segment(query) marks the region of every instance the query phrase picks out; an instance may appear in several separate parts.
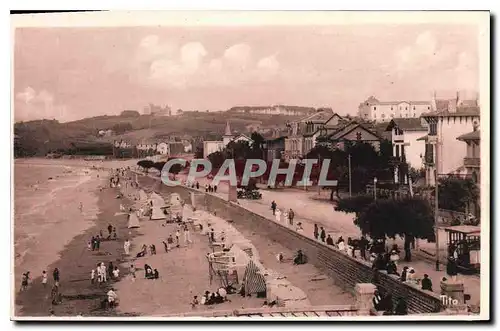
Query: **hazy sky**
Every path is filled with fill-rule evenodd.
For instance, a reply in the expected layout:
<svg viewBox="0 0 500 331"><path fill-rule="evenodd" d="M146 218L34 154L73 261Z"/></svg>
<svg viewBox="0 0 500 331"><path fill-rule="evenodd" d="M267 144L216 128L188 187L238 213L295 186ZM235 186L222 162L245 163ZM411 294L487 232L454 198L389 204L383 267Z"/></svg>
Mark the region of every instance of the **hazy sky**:
<svg viewBox="0 0 500 331"><path fill-rule="evenodd" d="M433 91L478 90L478 32L474 26L442 25L371 25L300 27L222 27L174 28L170 27L112 28L25 28L16 30L15 38L14 69L15 120L54 118L64 121L105 114L116 114L125 109L142 110L149 102L170 105L173 109L194 110L224 110L237 105L260 105L283 104L319 107L327 106L342 114L354 114L360 102L373 95L382 100L430 100Z"/></svg>

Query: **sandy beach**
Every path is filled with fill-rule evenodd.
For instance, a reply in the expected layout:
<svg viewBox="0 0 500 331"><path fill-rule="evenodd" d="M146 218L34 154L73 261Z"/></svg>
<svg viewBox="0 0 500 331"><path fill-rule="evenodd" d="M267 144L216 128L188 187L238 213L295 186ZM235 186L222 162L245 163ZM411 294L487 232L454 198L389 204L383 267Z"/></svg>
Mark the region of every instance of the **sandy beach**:
<svg viewBox="0 0 500 331"><path fill-rule="evenodd" d="M133 241L133 247L131 257L135 255L143 244L156 244L157 255L148 255L139 259L130 258L123 267L128 268L132 262L137 267L141 267L146 263L159 270L160 280L147 280L141 270L135 282L128 276L116 285L120 299L119 311L151 316L159 316L166 314L189 312L193 310L190 305L194 295L200 296L206 291L215 291L219 286L216 281L210 285L206 254L211 251L207 236L195 231L191 233L193 244L186 244L181 241L181 247L166 253L161 242L167 238L170 233L174 236L177 226L173 224L162 225L163 221L151 221L147 220L141 222L140 227L137 231L139 235ZM305 292L311 305L324 305L347 304L354 302L354 298L334 284L333 280L322 273L311 264L296 266L289 261L280 264L275 257L280 252L289 259L296 253L288 249L247 228L233 228L250 241L257 250L260 262L267 268L284 276L294 286ZM194 309L200 312L204 311L261 307L265 299L256 297L244 298L238 295L230 295L231 302L227 302L213 306L199 306ZM125 194L136 194L130 187ZM217 219L212 214L210 219ZM220 218L219 222L226 222Z"/></svg>
<svg viewBox="0 0 500 331"><path fill-rule="evenodd" d="M50 311L50 288L52 284L52 271L57 266L61 271L61 285L78 278L90 275L90 269L80 272L82 261L86 259L87 242L93 234L97 234L106 227L107 209L115 211L115 193L107 189L100 191L99 187L107 185L108 169L119 166L124 162L105 162L100 164L78 160L21 159L14 162L14 221L13 225L14 265L15 316L48 316ZM19 293L22 274L30 270L32 284L26 292ZM41 278L43 269L47 271L49 283L46 289L42 287ZM106 168L100 171L92 169L94 165ZM80 212L80 202L83 208Z"/></svg>
<svg viewBox="0 0 500 331"><path fill-rule="evenodd" d="M56 316L157 316L194 311L190 304L194 295L201 296L206 290L215 291L220 285L215 281L210 284L206 254L211 251L207 236L193 231L191 235L193 242L166 253L162 241L176 232L176 225L170 224L162 225L162 221L141 220L139 229L127 229L127 214L119 213L120 203L129 208L135 202L128 196L137 192L128 185L122 188L125 197L117 199L118 188L108 188L109 169L132 165L137 161L104 163L104 169L99 171L92 168L93 164L81 161L43 160L22 160L15 163L15 217L14 230L16 254L15 261L15 277L16 285L15 316L49 316L51 312ZM312 305L345 304L354 302L352 296L334 285L333 281L311 265L294 266L290 263L277 263L276 254L281 251L287 258L293 256L293 252L255 233L252 229L238 228L239 232L255 246L263 266L285 276L290 283L304 292ZM90 283L90 272L99 262L112 263L120 268L120 279L99 287ZM196 311L220 310L261 307L265 298L231 296L229 302L211 306L197 306ZM99 252L89 251L86 244L92 236L106 231L108 223L117 228L118 240L104 241ZM50 298L50 289L53 283L52 272L57 267L61 271L62 304L52 306ZM101 309L100 304L110 287L116 288L120 305L114 310ZM143 267L146 263L159 270L160 280L145 280ZM155 244L157 253L137 259L133 258L143 245ZM26 292L19 292L21 274L29 270L32 275L32 282ZM124 256L123 243L126 238L132 239L131 256ZM49 280L48 285L45 289L41 283L41 271L46 269ZM134 282L128 273L131 262L135 265L137 277ZM78 209L81 201L84 209Z"/></svg>

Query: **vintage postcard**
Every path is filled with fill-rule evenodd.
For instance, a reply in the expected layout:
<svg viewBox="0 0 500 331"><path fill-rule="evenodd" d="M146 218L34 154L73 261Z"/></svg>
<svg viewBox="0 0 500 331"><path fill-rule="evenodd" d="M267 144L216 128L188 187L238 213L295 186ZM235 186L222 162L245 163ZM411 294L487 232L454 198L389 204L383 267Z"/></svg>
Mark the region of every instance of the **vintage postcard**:
<svg viewBox="0 0 500 331"><path fill-rule="evenodd" d="M12 320L196 320L413 320L488 320L490 308L490 211L489 207L490 139L490 12L334 12L330 11L276 12L159 11L32 14L11 15L12 37L12 103L13 195Z"/></svg>

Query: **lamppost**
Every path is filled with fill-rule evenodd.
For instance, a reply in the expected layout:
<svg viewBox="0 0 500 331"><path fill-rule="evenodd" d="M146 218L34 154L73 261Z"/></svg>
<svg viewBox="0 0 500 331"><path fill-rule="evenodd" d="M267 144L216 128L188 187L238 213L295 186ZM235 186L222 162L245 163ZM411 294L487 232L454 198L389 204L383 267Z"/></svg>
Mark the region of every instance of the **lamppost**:
<svg viewBox="0 0 500 331"><path fill-rule="evenodd" d="M438 156L438 145L439 147L438 141L436 136L435 149L435 203L435 229L436 251L436 261L435 263L436 271L439 271L439 235L438 237L439 231L438 225L439 221L439 205L438 190L439 192L438 183L439 177L438 168L439 164L438 161L439 161Z"/></svg>
<svg viewBox="0 0 500 331"><path fill-rule="evenodd" d="M374 184L374 198L375 202L377 198L377 193L376 189L377 179L375 176L373 180Z"/></svg>
<svg viewBox="0 0 500 331"><path fill-rule="evenodd" d="M349 189L349 197L353 196L352 195L351 182L351 156L349 153L348 158L348 173Z"/></svg>

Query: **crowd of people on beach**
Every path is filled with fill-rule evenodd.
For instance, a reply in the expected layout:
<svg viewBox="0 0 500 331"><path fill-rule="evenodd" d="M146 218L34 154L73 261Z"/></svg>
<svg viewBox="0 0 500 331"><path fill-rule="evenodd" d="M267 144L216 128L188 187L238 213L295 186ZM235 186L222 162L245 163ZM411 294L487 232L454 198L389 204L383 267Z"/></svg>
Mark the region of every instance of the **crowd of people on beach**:
<svg viewBox="0 0 500 331"><path fill-rule="evenodd" d="M227 289L223 287L219 287L217 291L213 292L208 291L208 290L202 295L200 299L198 299L198 296L194 296L190 306L195 309L198 305L209 305L220 304L226 302L230 302L230 301L227 296L229 294ZM233 292L230 293L234 293L234 290Z"/></svg>

